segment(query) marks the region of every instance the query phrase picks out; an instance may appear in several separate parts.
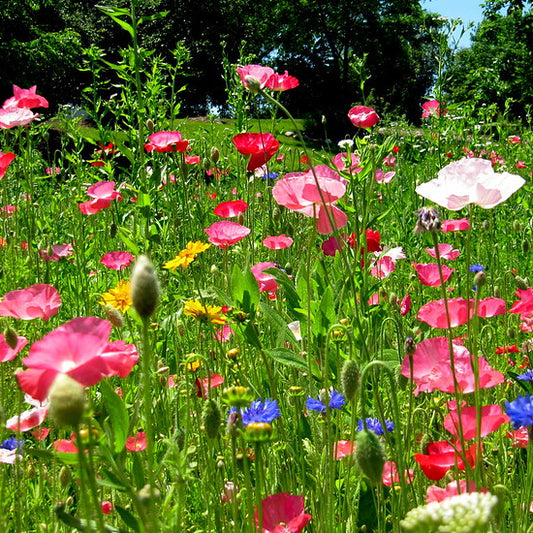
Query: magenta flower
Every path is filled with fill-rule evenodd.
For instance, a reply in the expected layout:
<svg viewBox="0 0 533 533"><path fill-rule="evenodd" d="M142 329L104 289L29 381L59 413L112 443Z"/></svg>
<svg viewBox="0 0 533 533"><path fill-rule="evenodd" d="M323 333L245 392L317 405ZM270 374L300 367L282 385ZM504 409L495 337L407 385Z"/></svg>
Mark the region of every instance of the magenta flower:
<svg viewBox="0 0 533 533"><path fill-rule="evenodd" d="M135 259L133 255L127 252L121 251L112 251L114 252L109 252L103 255L100 262L108 268L115 270L121 270L129 266Z"/></svg>
<svg viewBox="0 0 533 533"><path fill-rule="evenodd" d="M486 405L481 407L480 436L483 437L498 429L502 424L510 422L510 418L502 412L502 408L498 405ZM477 408L473 406L471 407L462 407L461 412L462 430L464 440L470 440L476 438L477 418ZM459 438L459 418L456 410L451 410L444 420L443 427L454 436Z"/></svg>
<svg viewBox="0 0 533 533"><path fill-rule="evenodd" d="M17 318L24 320L31 320L37 318L42 318L46 321L57 313L61 304L61 299L58 291L53 286L45 284L35 284L24 289L12 291L4 295L3 299L0 303L0 316Z"/></svg>
<svg viewBox="0 0 533 533"><path fill-rule="evenodd" d="M4 154L4 153L0 152L0 180L4 176L10 163L16 158L15 154L8 152Z"/></svg>
<svg viewBox="0 0 533 533"><path fill-rule="evenodd" d="M299 80L294 77L289 75L287 71L285 71L284 74L280 74L276 73L272 74L267 81L265 86L270 89L276 91L283 91L295 88L299 85Z"/></svg>
<svg viewBox="0 0 533 533"><path fill-rule="evenodd" d="M526 182L522 177L505 172L499 173L495 172L490 161L478 158L464 158L446 166L439 171L437 178L416 187L417 193L440 206L450 210L459 210L470 204L476 204L485 209L493 208L506 200Z"/></svg>
<svg viewBox="0 0 533 533"><path fill-rule="evenodd" d="M249 234L251 230L246 227L234 222L225 220L223 221L215 222L208 228L204 230L209 236L208 241L221 249L226 249L230 246L241 240Z"/></svg>
<svg viewBox="0 0 533 533"><path fill-rule="evenodd" d="M90 186L87 190L87 195L94 199L78 204L78 206L81 212L86 215L90 215L95 214L111 205L112 200L116 199L120 200L121 196L119 191L114 190L115 182L113 181L102 181Z"/></svg>
<svg viewBox="0 0 533 533"><path fill-rule="evenodd" d="M276 236L267 236L262 242L264 246L270 249L284 249L290 247L294 243L293 239L283 234Z"/></svg>
<svg viewBox="0 0 533 533"><path fill-rule="evenodd" d="M373 108L366 106L361 105L353 107L348 113L348 116L353 125L359 128L366 129L370 128L379 122L380 118L376 112Z"/></svg>
<svg viewBox="0 0 533 533"><path fill-rule="evenodd" d="M272 262L261 262L252 266L251 270L259 286L259 291L262 292L274 293L278 290L279 286L275 279L272 275L265 273L262 271L268 268L274 268L278 266Z"/></svg>
<svg viewBox="0 0 533 533"><path fill-rule="evenodd" d="M451 260L455 260L460 255L460 251L458 249L454 249L450 244L443 243L439 243L438 248L439 254L442 259ZM436 248L429 248L424 250L432 257L435 258L437 257Z"/></svg>
<svg viewBox="0 0 533 533"><path fill-rule="evenodd" d="M360 165L360 157L352 152L348 157L348 152L341 152L334 157L332 161L333 165L340 171L355 173L359 173L362 171L362 167Z"/></svg>
<svg viewBox="0 0 533 533"><path fill-rule="evenodd" d="M235 68L240 77L244 87L254 91L264 88L271 76L276 72L271 68L253 64Z"/></svg>
<svg viewBox="0 0 533 533"><path fill-rule="evenodd" d="M312 518L310 514L304 512L304 500L302 496L296 496L286 493L277 493L269 496L261 501L262 516L262 523L260 526L258 515L256 508L255 517L256 525L264 533L300 533L303 529Z"/></svg>
<svg viewBox="0 0 533 533"><path fill-rule="evenodd" d="M245 212L248 207L248 204L242 200L234 200L220 203L213 211L217 216L221 217L230 218L235 217Z"/></svg>
<svg viewBox="0 0 533 533"><path fill-rule="evenodd" d="M13 360L20 351L27 345L28 341L25 337L21 336L17 336L17 342L14 349L6 342L4 334L0 334L0 363L9 361Z"/></svg>
<svg viewBox="0 0 533 533"><path fill-rule="evenodd" d="M148 444L145 432L138 432L135 436L131 436L127 438L125 444L126 450L133 452L137 452L145 450L147 448Z"/></svg>
<svg viewBox="0 0 533 533"><path fill-rule="evenodd" d="M434 263L413 263L411 264L417 273L420 283L426 286L436 287L441 286L441 282L439 268L438 264ZM446 282L450 277L454 270L442 264L442 273L443 281Z"/></svg>
<svg viewBox="0 0 533 533"><path fill-rule="evenodd" d="M375 173L375 180L377 183L381 183L386 184L390 183L394 177L396 173L395 171L391 171L385 172L381 169L377 169Z"/></svg>
<svg viewBox="0 0 533 533"><path fill-rule="evenodd" d="M441 226L441 231L444 233L454 231L462 231L470 229L470 223L465 216L464 218L455 220L446 220L442 221Z"/></svg>
<svg viewBox="0 0 533 533"><path fill-rule="evenodd" d="M174 151L183 152L187 150L188 144L188 140L182 140L182 134L177 131L161 131L151 134L149 137L150 142L145 144L145 148L148 152L152 152L154 150L161 153Z"/></svg>
<svg viewBox="0 0 533 533"><path fill-rule="evenodd" d="M70 257L74 253L72 245L71 243L65 244L60 245L52 245L50 249L45 249L39 250L39 256L45 261L58 261L62 258Z"/></svg>
<svg viewBox="0 0 533 533"><path fill-rule="evenodd" d="M382 483L386 486L391 487L394 485L400 486L400 477L395 463L391 461L386 461L384 465L382 476ZM409 469L404 471L404 479L406 484L410 484L414 478L414 469Z"/></svg>
<svg viewBox="0 0 533 533"><path fill-rule="evenodd" d="M122 341L108 341L113 325L107 321L94 317L81 317L72 320L60 326L32 345L28 356L22 361L29 369L16 374L17 381L22 390L37 400L43 401L47 397L49 389L58 374L64 373L85 387L94 385L105 377L114 376L126 377L137 362L138 356L135 344L126 344Z"/></svg>
<svg viewBox="0 0 533 533"><path fill-rule="evenodd" d="M279 143L273 135L268 133L241 133L233 136L233 143L238 151L243 155L247 156L251 156L247 166L247 170L252 171L269 161L279 148Z"/></svg>
<svg viewBox="0 0 533 533"><path fill-rule="evenodd" d="M25 108L15 107L0 108L0 129L9 129L18 126L27 125L40 115L34 113L30 110Z"/></svg>
<svg viewBox="0 0 533 533"><path fill-rule="evenodd" d="M49 102L44 98L36 93L37 86L35 85L27 89L23 89L13 84L13 90L14 96L6 100L3 104L3 108L15 107L29 109L36 107L43 107L48 108Z"/></svg>
<svg viewBox="0 0 533 533"><path fill-rule="evenodd" d="M422 114L422 118L430 117L431 116L435 116L439 117L443 114L447 114L448 111L446 110L441 111L441 103L434 99L423 103L421 107L423 110Z"/></svg>

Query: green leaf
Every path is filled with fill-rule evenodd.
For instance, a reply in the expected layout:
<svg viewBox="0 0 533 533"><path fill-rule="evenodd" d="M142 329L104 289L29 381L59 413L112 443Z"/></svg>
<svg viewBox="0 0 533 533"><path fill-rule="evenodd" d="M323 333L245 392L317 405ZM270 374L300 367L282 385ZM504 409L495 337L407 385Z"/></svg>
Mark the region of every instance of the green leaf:
<svg viewBox="0 0 533 533"><path fill-rule="evenodd" d="M131 231L123 227L119 227L117 231L117 235L132 254L136 256L139 255L139 247L134 243L132 239L132 235Z"/></svg>
<svg viewBox="0 0 533 533"><path fill-rule="evenodd" d="M251 270L247 269L243 274L237 264L233 269L231 283L231 292L234 305L238 307L251 316L255 314L255 310L259 300L259 291L258 284Z"/></svg>
<svg viewBox="0 0 533 533"><path fill-rule="evenodd" d="M141 17L137 20L139 25L145 22L156 20L166 17L170 12L171 11L162 11L149 16L145 16Z"/></svg>
<svg viewBox="0 0 533 533"><path fill-rule="evenodd" d="M127 526L129 528L136 533L140 531L139 525L137 519L127 510L121 506L115 505L115 509L121 518Z"/></svg>
<svg viewBox="0 0 533 533"><path fill-rule="evenodd" d="M128 435L129 425L129 417L125 406L120 396L113 391L110 385L107 381L103 380L100 384L100 389L102 393L104 402L106 406L114 436L114 449L116 453L120 453L124 447Z"/></svg>
<svg viewBox="0 0 533 533"><path fill-rule="evenodd" d="M293 319L298 319L302 317L302 314L298 311L302 306L300 299L300 297L295 289L293 280L283 271L277 268L268 268L263 271L273 276L275 279L283 288L288 307L288 312Z"/></svg>
<svg viewBox="0 0 533 533"><path fill-rule="evenodd" d="M108 6L98 5L97 8L101 11L107 15L122 28L129 33L132 38L134 37L134 31L132 25L119 18L126 16L130 16L129 11L125 9Z"/></svg>
<svg viewBox="0 0 533 533"><path fill-rule="evenodd" d="M304 371L308 369L306 361L304 358L288 349L284 348L276 348L272 349L264 350L272 359L281 364L294 367Z"/></svg>
<svg viewBox="0 0 533 533"><path fill-rule="evenodd" d="M336 315L332 288L329 285L325 290L321 300L312 327L313 334L317 336L323 336L327 335L329 327L335 323Z"/></svg>

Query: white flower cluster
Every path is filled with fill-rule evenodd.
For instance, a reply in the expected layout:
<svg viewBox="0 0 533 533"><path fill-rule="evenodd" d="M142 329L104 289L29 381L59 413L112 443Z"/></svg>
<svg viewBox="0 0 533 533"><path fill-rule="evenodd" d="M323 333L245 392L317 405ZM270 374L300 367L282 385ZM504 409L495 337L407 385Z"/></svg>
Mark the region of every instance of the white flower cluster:
<svg viewBox="0 0 533 533"><path fill-rule="evenodd" d="M487 525L492 515L492 511L497 503L497 497L489 493L472 492L460 494L446 499L441 502L433 502L424 506L420 506L411 510L400 523L403 528L408 531L423 533L473 533L487 531Z"/></svg>

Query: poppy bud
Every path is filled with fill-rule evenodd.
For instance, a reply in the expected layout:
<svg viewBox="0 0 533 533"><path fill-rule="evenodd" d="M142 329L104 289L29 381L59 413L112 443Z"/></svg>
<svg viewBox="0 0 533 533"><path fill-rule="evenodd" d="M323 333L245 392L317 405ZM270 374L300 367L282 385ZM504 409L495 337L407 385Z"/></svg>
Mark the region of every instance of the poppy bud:
<svg viewBox="0 0 533 533"><path fill-rule="evenodd" d="M255 77L250 75L246 75L245 78L245 84L246 86L251 92L256 93L261 89L261 84L260 80Z"/></svg>
<svg viewBox="0 0 533 533"><path fill-rule="evenodd" d="M515 220L513 223L513 227L514 231L519 232L522 230L522 225L520 221L519 220Z"/></svg>
<svg viewBox="0 0 533 533"><path fill-rule="evenodd" d="M5 341L12 350L16 349L18 342L18 338L17 334L14 329L8 326L5 331L4 338Z"/></svg>
<svg viewBox="0 0 533 533"><path fill-rule="evenodd" d="M149 133L153 133L155 128L154 122L153 122L150 118L146 120L146 127Z"/></svg>
<svg viewBox="0 0 533 533"><path fill-rule="evenodd" d="M383 444L377 435L372 431L364 430L357 433L356 444L355 459L360 469L372 484L376 485L382 482L382 476L386 458L385 450Z"/></svg>
<svg viewBox="0 0 533 533"><path fill-rule="evenodd" d="M59 426L63 426L67 425L76 426L81 422L85 409L86 403L85 392L82 385L66 374L59 373L55 378L50 388L49 397L49 413Z"/></svg>
<svg viewBox="0 0 533 533"><path fill-rule="evenodd" d="M488 231L490 227L490 223L488 219L487 219L483 221L482 228L481 228L484 232Z"/></svg>
<svg viewBox="0 0 533 533"><path fill-rule="evenodd" d="M529 289L528 288L528 284L527 279L522 278L518 276L516 276L515 279L515 283L518 289L525 290Z"/></svg>
<svg viewBox="0 0 533 533"><path fill-rule="evenodd" d="M153 314L157 306L159 299L159 283L151 262L146 255L140 255L136 260L131 277L131 296L133 303L135 309L141 318L147 318Z"/></svg>
<svg viewBox="0 0 533 533"><path fill-rule="evenodd" d="M359 366L356 361L352 360L346 360L343 366L340 379L341 381L343 393L347 401L352 401L356 394L359 387L360 371Z"/></svg>
<svg viewBox="0 0 533 533"><path fill-rule="evenodd" d="M217 437L222 419L220 409L217 403L213 400L207 400L203 407L202 416L202 423L205 429L208 438L213 439Z"/></svg>
<svg viewBox="0 0 533 533"><path fill-rule="evenodd" d="M62 487L64 488L68 486L70 482L72 477L70 469L66 466L63 466L60 471L59 474L59 480Z"/></svg>
<svg viewBox="0 0 533 533"><path fill-rule="evenodd" d="M216 164L219 160L220 156L220 152L218 148L215 146L213 146L210 151L210 157L212 161L212 162Z"/></svg>
<svg viewBox="0 0 533 533"><path fill-rule="evenodd" d="M109 304L104 305L104 314L107 320L114 326L119 328L123 327L123 317L121 312L117 309Z"/></svg>
<svg viewBox="0 0 533 533"><path fill-rule="evenodd" d="M474 277L474 285L478 288L480 288L486 285L487 281L486 274L483 270L479 272L478 271Z"/></svg>

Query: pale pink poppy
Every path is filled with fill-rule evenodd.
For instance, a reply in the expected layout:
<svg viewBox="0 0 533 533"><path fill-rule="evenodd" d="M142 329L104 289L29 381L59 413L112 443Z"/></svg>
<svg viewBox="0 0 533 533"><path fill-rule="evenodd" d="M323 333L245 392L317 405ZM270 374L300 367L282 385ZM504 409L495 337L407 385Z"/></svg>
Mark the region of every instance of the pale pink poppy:
<svg viewBox="0 0 533 533"><path fill-rule="evenodd" d="M483 437L497 430L503 424L507 423L511 420L507 415L503 413L500 405L490 405L482 406L480 410L480 436ZM461 412L462 432L464 440L470 440L476 438L477 418L477 409L474 405L473 407L462 407ZM456 410L451 410L444 420L443 427L454 436L459 438L459 418Z"/></svg>
<svg viewBox="0 0 533 533"><path fill-rule="evenodd" d="M367 129L373 126L379 122L380 118L374 109L370 107L362 105L352 107L348 113L348 116L353 125L363 129Z"/></svg>
<svg viewBox="0 0 533 533"><path fill-rule="evenodd" d="M18 415L14 416L7 420L6 424L6 428L15 431L26 432L40 425L45 420L48 413L48 403L36 400L29 395L25 393L25 402L33 406L32 408Z"/></svg>
<svg viewBox="0 0 533 533"><path fill-rule="evenodd" d="M152 152L154 150L161 153L174 151L183 152L188 148L188 141L182 139L182 134L177 131L160 131L149 135L149 141L151 142L144 144L145 148L148 152Z"/></svg>
<svg viewBox="0 0 533 533"><path fill-rule="evenodd" d="M237 67L236 70L240 77L244 87L254 91L264 88L271 76L276 72L271 68L253 64L241 67Z"/></svg>
<svg viewBox="0 0 533 533"><path fill-rule="evenodd" d="M375 173L375 180L377 183L381 183L386 184L390 183L394 177L396 173L395 171L384 172L383 170L379 169L377 169Z"/></svg>
<svg viewBox="0 0 533 533"><path fill-rule="evenodd" d="M394 485L400 486L400 477L397 468L396 463L392 461L386 461L384 465L382 476L382 483L386 486L391 487ZM410 484L413 480L414 476L414 469L409 469L404 471L404 479L406 484Z"/></svg>
<svg viewBox="0 0 533 533"><path fill-rule="evenodd" d="M396 268L396 264L394 260L389 256L385 255L376 260L373 264L373 266L371 269L371 275L377 278L383 279L388 277Z"/></svg>
<svg viewBox="0 0 533 533"><path fill-rule="evenodd" d="M522 177L505 172L501 173L495 172L490 161L478 158L464 158L458 161L449 164L439 171L437 178L417 186L415 190L418 194L444 208L456 211L470 204L475 204L485 209L493 208L506 200L526 182Z"/></svg>
<svg viewBox="0 0 533 533"><path fill-rule="evenodd" d="M279 286L275 279L272 275L262 272L268 268L274 268L278 265L272 262L261 262L252 266L251 270L259 286L259 292L265 292L274 293L278 290Z"/></svg>
<svg viewBox="0 0 533 533"><path fill-rule="evenodd" d="M225 249L246 237L250 233L250 229L235 222L223 220L225 221L214 222L209 228L204 230L209 236L208 241L221 249Z"/></svg>
<svg viewBox="0 0 533 533"><path fill-rule="evenodd" d="M250 156L247 167L247 171L253 171L269 161L279 148L279 143L275 137L269 133L241 133L234 136L232 140L235 147L242 155Z"/></svg>
<svg viewBox="0 0 533 533"><path fill-rule="evenodd" d="M109 252L103 255L100 262L108 268L115 270L120 270L124 269L130 265L134 260L134 256L128 252L120 251L112 251L114 252Z"/></svg>
<svg viewBox="0 0 533 533"><path fill-rule="evenodd" d="M13 92L14 96L7 99L3 104L2 108L15 107L30 109L36 107L41 107L48 108L49 104L45 98L36 93L37 86L35 85L27 89L23 89L13 84Z"/></svg>
<svg viewBox="0 0 533 533"><path fill-rule="evenodd" d="M4 153L0 152L0 180L4 176L10 163L16 158L15 154L10 152Z"/></svg>
<svg viewBox="0 0 533 533"><path fill-rule="evenodd" d="M444 233L454 231L462 231L470 229L470 223L466 217L454 220L443 220L441 223L441 231Z"/></svg>
<svg viewBox="0 0 533 533"><path fill-rule="evenodd" d="M122 341L108 341L113 325L107 321L94 317L81 317L72 320L60 326L32 345L28 356L22 361L29 369L15 374L20 387L33 398L42 401L47 397L49 388L59 373L64 373L84 386L92 386L105 377L114 376L126 377L138 361L138 354L134 344L126 344Z"/></svg>
<svg viewBox="0 0 533 533"><path fill-rule="evenodd" d="M15 464L15 462L22 459L22 457L16 448L12 450L7 449L3 448L0 448L0 463L7 464Z"/></svg>
<svg viewBox="0 0 533 533"><path fill-rule="evenodd" d="M25 108L15 107L0 108L0 129L9 129L18 126L27 125L40 115L34 113L30 110Z"/></svg>
<svg viewBox="0 0 533 533"><path fill-rule="evenodd" d="M65 243L61 245L53 245L48 249L43 249L38 252L40 257L45 261L58 261L62 258L65 258L73 255L74 251L71 243Z"/></svg>
<svg viewBox="0 0 533 533"><path fill-rule="evenodd" d="M257 529L263 533L283 533L281 532L300 533L303 529L312 518L310 514L304 512L304 498L301 496L296 496L286 493L277 493L269 496L261 501L262 514L262 523L260 526L257 508L255 512L255 520Z"/></svg>
<svg viewBox="0 0 533 533"><path fill-rule="evenodd" d="M460 251L458 249L454 249L450 244L442 243L438 243L438 251L441 258L447 260L455 260L460 255ZM433 258L437 258L436 248L429 248L424 250Z"/></svg>
<svg viewBox="0 0 533 533"><path fill-rule="evenodd" d="M441 103L436 100L429 100L431 101L424 102L421 106L423 110L422 115L422 119L434 115L438 117L441 116L441 113L445 115L449 111L445 110L441 111Z"/></svg>
<svg viewBox="0 0 533 533"><path fill-rule="evenodd" d="M0 303L0 316L11 317L26 320L31 320L37 318L42 318L46 321L57 313L61 304L61 299L58 291L53 286L46 284L35 284L24 289L12 291L4 295L3 299Z"/></svg>
<svg viewBox="0 0 533 533"><path fill-rule="evenodd" d="M284 74L273 73L267 81L265 87L275 91L283 91L291 89L297 87L299 83L298 79L294 77L289 75L287 71L285 71Z"/></svg>
<svg viewBox="0 0 533 533"><path fill-rule="evenodd" d="M348 152L343 152L338 154L333 158L332 163L339 171L343 171L353 173L359 173L363 170L360 164L360 157L352 152L348 156Z"/></svg>
<svg viewBox="0 0 533 533"><path fill-rule="evenodd" d="M115 182L113 181L102 181L90 186L86 191L87 195L94 199L78 204L79 209L83 214L90 215L95 214L111 205L112 200L116 199L120 200L121 196L119 191L114 190Z"/></svg>
<svg viewBox="0 0 533 533"><path fill-rule="evenodd" d="M416 272L420 283L426 286L436 287L441 286L442 282L441 283L440 272L442 271L443 282L446 282L455 270L443 265L439 270L439 265L435 263L414 263L413 261L412 265Z"/></svg>
<svg viewBox="0 0 533 533"><path fill-rule="evenodd" d="M248 205L245 201L241 200L234 200L220 203L213 211L217 216L222 217L229 218L236 217L241 214L245 212L248 207Z"/></svg>
<svg viewBox="0 0 533 533"><path fill-rule="evenodd" d="M147 448L148 444L145 432L139 431L135 436L131 436L126 439L125 446L127 451L133 452L137 452L145 450Z"/></svg>
<svg viewBox="0 0 533 533"><path fill-rule="evenodd" d="M334 456L337 460L345 457L350 456L355 453L356 447L356 443L351 441L345 440L341 440L334 443L333 450Z"/></svg>
<svg viewBox="0 0 533 533"><path fill-rule="evenodd" d="M28 341L25 337L21 336L17 336L17 342L15 348L13 348L6 342L4 334L0 334L0 363L9 361L13 360L20 351L27 345Z"/></svg>
<svg viewBox="0 0 533 533"><path fill-rule="evenodd" d="M427 488L426 495L426 503L428 504L434 502L441 502L447 498L468 492L476 492L476 486L473 480L468 484L466 480L454 480L447 484L445 488L442 488L435 485L432 485ZM488 489L482 489L478 492L486 492Z"/></svg>
<svg viewBox="0 0 533 533"><path fill-rule="evenodd" d="M277 236L267 236L262 242L265 247L276 250L280 249L284 249L290 247L294 243L293 239L284 234L281 234Z"/></svg>

